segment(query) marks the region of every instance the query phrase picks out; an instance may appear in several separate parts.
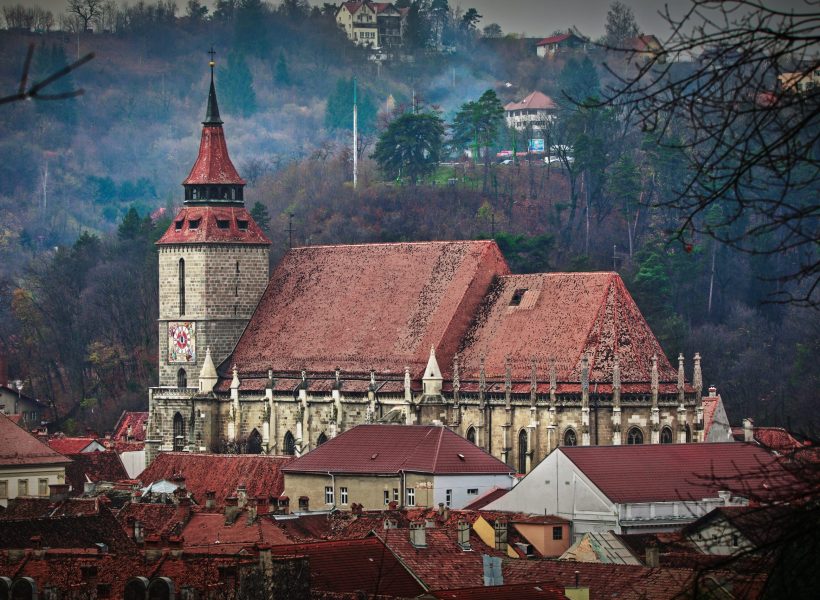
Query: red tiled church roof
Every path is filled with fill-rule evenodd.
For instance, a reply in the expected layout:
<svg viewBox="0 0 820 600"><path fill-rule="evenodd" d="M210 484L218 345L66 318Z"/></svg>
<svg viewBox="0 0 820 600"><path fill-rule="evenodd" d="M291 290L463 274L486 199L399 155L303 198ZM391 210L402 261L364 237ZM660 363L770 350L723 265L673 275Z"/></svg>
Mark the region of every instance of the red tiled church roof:
<svg viewBox="0 0 820 600"><path fill-rule="evenodd" d="M284 492L284 480L281 470L283 466L295 459L291 456L205 454L193 454L177 452L165 452L160 454L137 478L145 485L162 480L169 480L180 475L185 478L185 486L198 504L205 505L205 491L211 490L215 492L215 508L224 508L226 498L234 496L240 484L245 484L247 497L278 497Z"/></svg>
<svg viewBox="0 0 820 600"><path fill-rule="evenodd" d="M668 362L661 347L617 273L557 273L507 276L499 278L479 310L474 325L465 337L465 347L461 348L462 378L478 379L480 357L484 355L487 378L503 378L506 358L510 358L513 379L526 381L530 377L532 357L537 357L540 380L546 379L552 359L556 361L557 379L561 382L580 382L580 362L585 354L589 359L590 381L612 381L613 352L619 354L622 383L650 381L652 355L658 355L659 381L664 382L676 381L676 372ZM524 291L517 305L512 300Z"/></svg>
<svg viewBox="0 0 820 600"><path fill-rule="evenodd" d="M400 471L435 474L482 473L508 474L512 471L507 465L445 427L421 425L360 425L344 432L307 453L282 469L285 473L318 472L385 474L394 474Z"/></svg>
<svg viewBox="0 0 820 600"><path fill-rule="evenodd" d="M20 427L5 415L0 412L0 466L12 466L42 464L68 464L70 460L40 441Z"/></svg>
<svg viewBox="0 0 820 600"><path fill-rule="evenodd" d="M612 502L623 503L697 500L716 498L720 490L729 490L735 495L757 499L769 495L770 491L793 481L777 459L757 446L744 443L730 442L726 443L563 447L559 448Z"/></svg>
<svg viewBox="0 0 820 600"><path fill-rule="evenodd" d="M205 124L202 131L199 153L189 175L183 183L184 185L199 184L244 184L245 182L238 174L229 156L224 132L221 125Z"/></svg>
<svg viewBox="0 0 820 600"><path fill-rule="evenodd" d="M298 371L305 367L312 372L332 372L337 366L347 373L367 373L371 368L380 373L402 374L406 364L413 374L421 374L427 362L431 345L435 346L442 368L450 361L475 311L495 276L508 273L508 266L495 243L483 241L354 245L297 248L289 251L280 262L233 354L223 365L223 371L235 363L242 375L247 373L266 374L269 368L275 371Z"/></svg>
<svg viewBox="0 0 820 600"><path fill-rule="evenodd" d="M271 242L245 208L241 206L186 206L181 209L157 244L228 243L270 245Z"/></svg>

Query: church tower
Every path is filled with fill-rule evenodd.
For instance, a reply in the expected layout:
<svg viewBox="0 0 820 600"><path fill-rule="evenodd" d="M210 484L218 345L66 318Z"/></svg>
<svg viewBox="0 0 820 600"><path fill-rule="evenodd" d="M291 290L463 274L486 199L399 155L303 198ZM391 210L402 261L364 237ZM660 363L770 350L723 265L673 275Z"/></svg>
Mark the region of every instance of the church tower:
<svg viewBox="0 0 820 600"><path fill-rule="evenodd" d="M198 156L184 183L184 205L158 243L159 274L159 385L181 388L196 388L206 355L210 351L208 366L218 365L229 355L249 320L268 282L270 241L245 208L243 196L245 181L240 177L230 159L218 107L214 83L214 62L212 58L210 88Z"/></svg>

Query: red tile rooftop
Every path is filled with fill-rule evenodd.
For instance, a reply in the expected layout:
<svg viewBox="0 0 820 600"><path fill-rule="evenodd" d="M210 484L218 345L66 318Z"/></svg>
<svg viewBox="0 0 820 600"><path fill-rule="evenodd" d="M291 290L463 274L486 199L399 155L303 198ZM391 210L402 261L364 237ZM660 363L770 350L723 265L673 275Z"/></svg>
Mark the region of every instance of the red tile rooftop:
<svg viewBox="0 0 820 600"><path fill-rule="evenodd" d="M205 505L205 492L212 489L215 493L215 506L218 510L224 507L226 498L235 495L239 485L244 483L248 497L278 497L284 492L284 480L281 468L295 459L291 456L204 454L196 454L177 452L161 453L138 477L144 486L160 480L169 480L178 475L184 476L184 485L191 493L196 503L200 505Z"/></svg>
<svg viewBox="0 0 820 600"><path fill-rule="evenodd" d="M792 483L794 479L783 467L777 458L757 446L745 443L730 442L724 443L560 447L561 451L613 502L622 503L698 500L718 497L718 491L727 490L738 496L756 500L766 498L779 488Z"/></svg>
<svg viewBox="0 0 820 600"><path fill-rule="evenodd" d="M111 437L112 441L119 442L144 442L146 435L146 426L149 416L149 412L143 412L123 411Z"/></svg>
<svg viewBox="0 0 820 600"><path fill-rule="evenodd" d="M112 483L128 478L128 474L118 454L112 451L100 452L96 451L69 455L73 462L66 467L66 483L72 486L72 494L82 494L84 490L84 483L89 482L93 483L102 482Z"/></svg>
<svg viewBox="0 0 820 600"><path fill-rule="evenodd" d="M497 487L493 487L462 508L465 510L480 510L492 502L505 495L510 490Z"/></svg>
<svg viewBox="0 0 820 600"><path fill-rule="evenodd" d="M401 471L417 473L485 473L508 474L512 471L507 465L445 427L420 425L359 425L326 442L284 467L283 472L322 472L384 474L393 474Z"/></svg>
<svg viewBox="0 0 820 600"><path fill-rule="evenodd" d="M98 441L96 437L69 437L61 434L57 434L47 440L48 446L59 453L66 455L77 454L83 451L84 449Z"/></svg>
<svg viewBox="0 0 820 600"><path fill-rule="evenodd" d="M224 376L231 365L237 364L241 376L246 373L266 374L268 370L298 372L305 367L311 372L331 373L338 367L345 373L369 373L370 369L403 377L405 364L417 379L426 365L431 345L441 354L439 366L447 366L494 276L510 272L495 242L484 241L436 242L303 247L290 250L277 266L250 322L231 356L220 370Z"/></svg>
<svg viewBox="0 0 820 600"><path fill-rule="evenodd" d="M194 184L244 184L245 182L238 174L229 156L227 145L223 128L219 125L205 125L202 130L199 153L190 173L183 183L187 185Z"/></svg>
<svg viewBox="0 0 820 600"><path fill-rule="evenodd" d="M203 243L215 243L246 244L260 246L271 245L270 241L245 208L240 206L191 206L182 208L172 221L169 227L157 243L157 245Z"/></svg>
<svg viewBox="0 0 820 600"><path fill-rule="evenodd" d="M273 546L272 553L277 556L308 556L310 567L311 585L315 590L345 593L355 593L360 590L364 591L367 597L385 597L414 598L424 593L425 589L388 548L378 538L372 537L366 539L324 542L279 546Z"/></svg>
<svg viewBox="0 0 820 600"><path fill-rule="evenodd" d="M69 459L51 448L21 428L5 415L0 412L0 467L5 466L32 465L44 465L48 464L63 465L70 463Z"/></svg>
<svg viewBox="0 0 820 600"><path fill-rule="evenodd" d="M548 600L563 600L567 599L562 588L557 587L551 582L535 582L531 583L507 584L496 586L487 586L435 591L431 593L432 597L441 600L537 600L541 599Z"/></svg>

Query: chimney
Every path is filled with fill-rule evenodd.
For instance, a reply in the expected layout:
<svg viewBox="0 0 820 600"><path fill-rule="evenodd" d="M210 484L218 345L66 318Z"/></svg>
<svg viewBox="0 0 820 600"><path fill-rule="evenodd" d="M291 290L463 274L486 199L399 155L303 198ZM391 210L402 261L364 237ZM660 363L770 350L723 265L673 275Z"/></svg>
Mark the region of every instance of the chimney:
<svg viewBox="0 0 820 600"><path fill-rule="evenodd" d="M83 495L89 496L93 495L96 491L96 483L87 481L84 484Z"/></svg>
<svg viewBox="0 0 820 600"><path fill-rule="evenodd" d="M238 507L238 499L234 496L226 498L224 512L224 523L229 526L234 524L242 512L242 509Z"/></svg>
<svg viewBox="0 0 820 600"><path fill-rule="evenodd" d="M256 521L257 515L257 498L249 498L247 506L247 525L252 525Z"/></svg>
<svg viewBox="0 0 820 600"><path fill-rule="evenodd" d="M145 557L147 562L153 562L160 558L161 554L160 541L160 536L156 534L152 534L145 537Z"/></svg>
<svg viewBox="0 0 820 600"><path fill-rule="evenodd" d="M458 544L462 550L467 551L471 550L470 537L470 526L465 520L461 519L457 523Z"/></svg>
<svg viewBox="0 0 820 600"><path fill-rule="evenodd" d="M237 505L241 510L246 506L247 502L247 491L246 487L244 483L239 483L236 491Z"/></svg>
<svg viewBox="0 0 820 600"><path fill-rule="evenodd" d="M143 524L138 520L134 520L133 525L133 538L136 543L142 543L144 539L144 535Z"/></svg>
<svg viewBox="0 0 820 600"><path fill-rule="evenodd" d="M68 493L69 485L65 484L49 484L49 500L52 504L63 501L68 497Z"/></svg>
<svg viewBox="0 0 820 600"><path fill-rule="evenodd" d="M426 530L424 522L415 522L410 524L410 539L411 545L415 548L424 548L427 546L426 541Z"/></svg>
<svg viewBox="0 0 820 600"><path fill-rule="evenodd" d="M715 386L713 385L711 385L708 389L709 398L710 397L716 397L717 395L717 391Z"/></svg>
<svg viewBox="0 0 820 600"><path fill-rule="evenodd" d="M386 518L383 523L383 527L385 530L396 529L397 527L397 523L396 519Z"/></svg>
<svg viewBox="0 0 820 600"><path fill-rule="evenodd" d="M491 556L484 554L486 555L482 555L483 571L484 586L498 586L503 585L503 575L500 557Z"/></svg>
<svg viewBox="0 0 820 600"><path fill-rule="evenodd" d="M754 431L753 420L750 418L743 419L744 442L754 442ZM711 387L710 390L711 393Z"/></svg>
<svg viewBox="0 0 820 600"><path fill-rule="evenodd" d="M495 537L495 549L506 552L508 545L507 539L508 529L508 525L506 521L500 518L495 521L494 527Z"/></svg>
<svg viewBox="0 0 820 600"><path fill-rule="evenodd" d="M731 506L731 499L732 495L730 491L726 490L719 490L718 493L718 497L722 500L723 506Z"/></svg>
<svg viewBox="0 0 820 600"><path fill-rule="evenodd" d="M450 508L440 501L436 519L440 523L445 523L449 520L450 514Z"/></svg>
<svg viewBox="0 0 820 600"><path fill-rule="evenodd" d="M213 510L215 507L215 490L207 490L205 493L205 510Z"/></svg>
<svg viewBox="0 0 820 600"><path fill-rule="evenodd" d="M646 546L645 553L645 566L650 568L654 568L659 567L659 548L656 543L651 542Z"/></svg>
<svg viewBox="0 0 820 600"><path fill-rule="evenodd" d="M388 503L388 509L392 511L393 510L397 510L398 504L398 502L394 500Z"/></svg>

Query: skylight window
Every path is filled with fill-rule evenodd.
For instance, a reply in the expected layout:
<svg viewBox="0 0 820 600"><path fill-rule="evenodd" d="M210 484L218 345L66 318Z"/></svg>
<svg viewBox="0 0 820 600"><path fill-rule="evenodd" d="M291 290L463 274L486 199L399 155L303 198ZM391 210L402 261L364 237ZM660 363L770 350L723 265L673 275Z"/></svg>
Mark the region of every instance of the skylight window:
<svg viewBox="0 0 820 600"><path fill-rule="evenodd" d="M201 219L197 218L198 219L190 219L189 222L189 229L195 230L198 229L199 225L200 225Z"/></svg>
<svg viewBox="0 0 820 600"><path fill-rule="evenodd" d="M230 221L225 219L217 219L216 222L218 228L221 229L228 229L230 226Z"/></svg>
<svg viewBox="0 0 820 600"><path fill-rule="evenodd" d="M527 292L527 288L520 288L515 290L509 304L511 306L518 306L520 305L525 293Z"/></svg>

